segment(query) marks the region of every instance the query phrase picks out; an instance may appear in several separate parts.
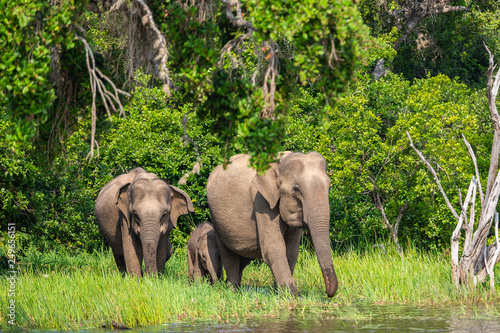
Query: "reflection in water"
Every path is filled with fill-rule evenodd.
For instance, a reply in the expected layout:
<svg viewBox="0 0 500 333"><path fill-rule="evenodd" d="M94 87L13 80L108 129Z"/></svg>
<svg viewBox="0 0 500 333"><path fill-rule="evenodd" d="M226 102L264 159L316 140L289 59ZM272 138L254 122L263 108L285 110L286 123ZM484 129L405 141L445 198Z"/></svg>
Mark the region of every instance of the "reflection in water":
<svg viewBox="0 0 500 333"><path fill-rule="evenodd" d="M368 306L355 308L359 311L361 320L329 319L320 321L314 320L301 320L292 318L249 320L242 324L221 324L213 322L205 322L166 324L159 326L122 331L123 333L148 332L160 333L165 332L232 332L236 333L251 332L295 333L312 332L318 333L335 332L371 332L375 333L390 332L439 332L462 333L496 333L500 332L499 308L491 308L478 311L466 310L459 308L448 307L439 309L433 308L420 308L404 306ZM104 333L104 329L90 333Z"/></svg>
<svg viewBox="0 0 500 333"><path fill-rule="evenodd" d="M159 332L243 332L253 332L258 333L262 332L291 333L313 332L315 333L338 332L344 332L348 333L355 332L400 332L404 333L409 332L439 332L462 333L496 333L500 332L500 321L493 319L469 319L449 318L447 319L426 317L421 319L396 319L385 320L375 319L355 322L350 320L326 320L321 322L308 320L278 319L249 322L245 324L236 325L204 324L187 325L181 324L162 325L161 327L155 327L150 331Z"/></svg>
<svg viewBox="0 0 500 333"><path fill-rule="evenodd" d="M500 332L500 319L494 320L485 320L461 319L450 318L447 320L449 328L449 332L457 333L482 332L488 332L486 333L495 332ZM499 316L496 317L499 318Z"/></svg>

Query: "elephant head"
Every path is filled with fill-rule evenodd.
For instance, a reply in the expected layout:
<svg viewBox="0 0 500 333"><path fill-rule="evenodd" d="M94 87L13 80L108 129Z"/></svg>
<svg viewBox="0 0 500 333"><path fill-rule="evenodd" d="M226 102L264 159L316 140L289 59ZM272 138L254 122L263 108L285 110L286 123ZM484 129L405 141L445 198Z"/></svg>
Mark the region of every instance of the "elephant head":
<svg viewBox="0 0 500 333"><path fill-rule="evenodd" d="M172 228L177 228L177 220L179 216L193 211L193 205L188 195L183 191L178 188L167 184L167 182L158 178L154 173L140 173L132 182L122 186L117 196L116 203L126 221L131 234L141 242L146 274L156 274L157 270L157 254L159 241L161 236L166 234L168 236Z"/></svg>
<svg viewBox="0 0 500 333"><path fill-rule="evenodd" d="M271 168L263 175L258 175L252 180L273 210L278 204L280 219L290 227L299 228L307 227L310 231L313 244L325 281L327 295L332 298L336 292L338 284L333 264L330 247L329 228L330 209L328 196L330 185L330 180L326 171L326 163L324 159L319 153L313 152L307 154L284 152L280 157L279 163L272 164Z"/></svg>

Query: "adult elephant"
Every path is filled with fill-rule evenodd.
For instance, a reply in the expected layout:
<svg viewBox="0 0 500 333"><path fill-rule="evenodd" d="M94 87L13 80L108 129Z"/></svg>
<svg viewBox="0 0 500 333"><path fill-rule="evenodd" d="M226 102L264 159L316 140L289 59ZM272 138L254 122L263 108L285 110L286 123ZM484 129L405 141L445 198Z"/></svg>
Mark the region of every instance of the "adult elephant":
<svg viewBox="0 0 500 333"><path fill-rule="evenodd" d="M145 272L150 275L163 272L166 262L172 254L172 247L169 237L171 229L177 227L177 220L179 216L193 211L193 206L190 198L184 191L168 184L153 173L149 173L141 168L136 168L128 173L118 176L103 187L96 200L95 212L101 232L113 252L116 264L121 272L127 272L137 276L142 276L142 262L144 258Z"/></svg>
<svg viewBox="0 0 500 333"><path fill-rule="evenodd" d="M330 180L326 172L326 162L318 152L312 152L307 154L282 152L278 163L273 163L264 175L259 175L254 169L249 168L249 155L237 155L232 157L225 170L221 165L214 169L207 182L207 198L223 265L226 271L228 283L239 287L243 269L252 259L261 258L270 266L277 284L287 286L293 295L298 293L292 276L298 255L301 236L304 227L309 228L316 253L324 278L327 296L333 297L338 287L337 277L334 271L330 247L329 230L329 217L330 213L328 196L330 184Z"/></svg>

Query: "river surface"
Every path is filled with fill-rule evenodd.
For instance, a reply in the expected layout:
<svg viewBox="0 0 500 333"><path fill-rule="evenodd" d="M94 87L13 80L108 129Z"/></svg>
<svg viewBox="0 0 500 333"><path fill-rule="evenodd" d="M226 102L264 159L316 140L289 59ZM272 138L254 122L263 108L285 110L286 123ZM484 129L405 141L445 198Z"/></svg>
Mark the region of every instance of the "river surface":
<svg viewBox="0 0 500 333"><path fill-rule="evenodd" d="M242 332L265 332L290 333L313 332L323 333L328 332L426 332L481 333L500 333L500 305L494 307L470 309L457 307L425 308L402 306L373 306L357 307L354 311L356 319L337 319L315 320L287 318L274 318L250 319L240 323L192 322L175 323L122 331L123 333L148 332L229 332L237 333ZM90 333L115 332L118 331L104 330L85 331ZM349 318L353 318L352 311Z"/></svg>

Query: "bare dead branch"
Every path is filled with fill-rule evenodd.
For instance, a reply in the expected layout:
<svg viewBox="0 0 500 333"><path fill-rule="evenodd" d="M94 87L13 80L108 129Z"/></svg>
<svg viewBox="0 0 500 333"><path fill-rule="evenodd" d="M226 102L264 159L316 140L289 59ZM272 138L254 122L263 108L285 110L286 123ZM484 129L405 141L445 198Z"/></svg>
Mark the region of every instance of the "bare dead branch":
<svg viewBox="0 0 500 333"><path fill-rule="evenodd" d="M394 231L396 235L398 234L400 223L404 214L407 209L409 205L409 203L408 201L404 201L406 202L400 207L394 228Z"/></svg>
<svg viewBox="0 0 500 333"><path fill-rule="evenodd" d="M460 282L459 265L459 250L460 230L461 232L463 222L466 218L466 213L473 191L475 194L476 180L472 177L466 197L465 201L462 207L462 210L459 218L457 222L457 225L452 234L451 241L451 257L452 275L452 279L457 288Z"/></svg>
<svg viewBox="0 0 500 333"><path fill-rule="evenodd" d="M424 163L427 167L429 171L433 174L434 179L439 187L440 191L443 196L448 207L455 218L458 222L459 216L456 211L451 204L445 192L437 175L437 174L434 169L424 156L414 145L410 135L408 131L406 132L410 142L410 147L412 147L420 158Z"/></svg>
<svg viewBox="0 0 500 333"><path fill-rule="evenodd" d="M86 55L87 68L89 73L90 85L92 94L91 117L91 139L90 137L91 145L90 150L87 156L87 159L92 159L94 155L94 149L97 143L95 139L96 125L97 120L96 97L98 92L101 97L109 118L112 120L111 114L109 107L116 111L115 103L119 107L120 111L120 115L125 115L122 105L119 98L119 94L130 96L127 92L117 89L110 79L106 76L96 67L93 53L85 38L76 35L76 38L84 44ZM104 80L112 86L114 93L109 92L105 86L104 82L101 80Z"/></svg>
<svg viewBox="0 0 500 333"><path fill-rule="evenodd" d="M323 49L325 54L328 54L328 64L329 68L333 70L335 66L335 64L343 60L337 56L339 55L337 54L334 40L335 40L334 36L331 34L329 34L329 38L324 40L322 44L323 44ZM328 46L330 46L330 51L328 51Z"/></svg>
<svg viewBox="0 0 500 333"><path fill-rule="evenodd" d="M226 55L230 56L233 64L233 68L238 66L235 65L242 66L240 67L244 68L242 60L236 58L232 55L232 51L240 48L243 42L247 39L251 37L253 31L248 31L245 35L241 35L226 43L224 47L221 50L221 55L219 59L218 66L222 67L224 63L224 59Z"/></svg>
<svg viewBox="0 0 500 333"><path fill-rule="evenodd" d="M399 243L397 232L393 227L387 217L385 210L381 201L380 194L378 187L376 184L374 179L369 178L374 188L373 193L375 201L375 207L380 211L385 227L389 229L391 236L395 244L397 249L400 256L403 257L402 249ZM395 224L399 227L399 222L400 222L404 212L408 208L408 203L407 201L399 211L398 218L399 221Z"/></svg>
<svg viewBox="0 0 500 333"><path fill-rule="evenodd" d="M483 246L487 239L489 234L496 209L500 192L500 173L497 173L490 193L490 197L485 201L485 207L483 207L481 216L471 242L473 246L469 248L464 248L463 258L473 258L472 261L478 260ZM482 268L482 262L480 259L476 268L476 272Z"/></svg>
<svg viewBox="0 0 500 333"><path fill-rule="evenodd" d="M454 12L471 12L471 10L469 7L463 6L446 6L446 5L442 7L437 7L435 11L435 14L444 14Z"/></svg>
<svg viewBox="0 0 500 333"><path fill-rule="evenodd" d="M110 7L109 11L115 11L119 10L122 5L123 5L124 1L125 0L118 0Z"/></svg>
<svg viewBox="0 0 500 333"><path fill-rule="evenodd" d="M472 194L469 198L469 193L468 191L466 200L471 199L471 206L469 220L467 224L467 214L466 216L467 207L462 207L462 214L464 222L465 230L465 236L464 249L469 248L471 243L474 229L475 215L475 206L476 190L478 186L480 186L478 181L472 177L471 183L474 183ZM468 206L468 201L467 204Z"/></svg>
<svg viewBox="0 0 500 333"><path fill-rule="evenodd" d="M496 100L500 86L500 68L497 73L493 78L493 73L497 66L494 62L494 57L488 47L484 44L486 49L489 54L489 66L487 72L488 99L489 102L494 102ZM491 114L495 128L500 128L500 123L498 111L495 103L489 103L490 114Z"/></svg>
<svg viewBox="0 0 500 333"><path fill-rule="evenodd" d="M264 108L259 116L266 118L271 118L274 116L276 83L276 79L278 72L279 63L277 53L278 52L276 43L270 42L265 42L260 47L268 52L265 57L267 65L263 73L257 69L252 76L253 85L257 86L258 77L262 77L262 87L264 95ZM244 19L242 14L240 0L220 0L226 5L226 17L231 21L233 25L239 28L246 28L248 32L239 36L225 45L222 50L218 66L222 66L224 57L240 46L243 41L250 38L256 29L250 21ZM235 63L234 57L232 57L233 63ZM241 61L237 61L239 64Z"/></svg>
<svg viewBox="0 0 500 333"><path fill-rule="evenodd" d="M255 28L251 22L244 19L243 18L241 9L241 5L239 0L222 0L220 1L226 5L226 17L231 21L234 26L248 29L250 31L255 31ZM234 8L234 13L233 11Z"/></svg>
<svg viewBox="0 0 500 333"><path fill-rule="evenodd" d="M485 281L486 275L490 275L490 287L494 289L494 265L499 261L500 245L498 238L498 214L496 210L500 193L500 172L498 172L498 152L500 148L500 125L498 111L495 104L500 84L500 70L494 78L493 73L496 67L492 54L485 45L490 57L489 67L487 72L488 84L488 101L494 129L494 135L490 160L490 167L487 182L486 195L483 197L479 180L479 173L474 153L464 135L463 139L473 160L477 179L473 177L459 217L454 213L457 220L457 226L453 233L451 241L451 252L452 278L455 285L462 283L467 284L472 277L474 284ZM442 188L436 173L432 167L425 159L422 153L415 148L408 132L406 132L410 141L410 145L424 162L432 173L450 210L454 211ZM472 200L470 212L469 223L465 222L464 228L466 232L462 255L459 263L458 259L460 232L463 222L466 218L469 200ZM479 187L481 204L481 212L477 226L474 232L475 216L475 200L477 187ZM495 230L496 242L488 247L487 242L493 220L495 220Z"/></svg>
<svg viewBox="0 0 500 333"><path fill-rule="evenodd" d="M495 240L496 238L495 247L496 245L495 250L493 257L489 264L491 273L490 276L490 288L495 291L494 284L494 267L498 261L499 260L500 250L499 232L498 229L499 219L499 215L497 211L495 214Z"/></svg>
<svg viewBox="0 0 500 333"><path fill-rule="evenodd" d="M256 29L251 22L244 19L242 14L240 0L221 0L221 2L225 4L226 8L225 12L227 18L231 21L233 25L239 28L246 28L247 30L246 34L241 35L230 41L222 48L221 52L221 56L219 62L219 66L222 66L224 56L241 45L243 41L250 38L252 34Z"/></svg>
<svg viewBox="0 0 500 333"><path fill-rule="evenodd" d="M493 73L495 70L496 66L494 62L494 57L485 43L484 45L489 55L489 66L486 73L487 77L487 95L490 113L492 120L494 130L494 134L492 147L490 161L490 166L488 176L486 191L485 200L489 200L490 193L493 186L493 182L498 169L500 141L500 116L499 116L496 104L496 100L500 86L500 68L495 77L493 77Z"/></svg>
<svg viewBox="0 0 500 333"><path fill-rule="evenodd" d="M490 288L493 292L495 290L494 273L494 265L496 264L498 256L500 253L500 246L498 234L498 224L499 220L498 213L497 211L495 214L495 235L496 239L495 246L495 250L491 259L492 260L488 260L487 249L486 244L485 242L484 251L484 263L487 274L490 276Z"/></svg>
<svg viewBox="0 0 500 333"><path fill-rule="evenodd" d="M276 83L276 79L279 72L278 45L273 41L268 41L263 43L258 47L264 52L263 57L259 55L259 63L256 70L252 75L252 80L254 87L259 86L262 88L264 95L264 107L259 116L265 118L274 118ZM226 5L226 16L235 27L248 29L246 33L237 37L229 42L223 47L218 65L222 68L225 56L229 54L234 66L240 66L241 60L235 58L231 53L242 45L245 40L250 38L256 29L250 21L244 19L242 14L240 0L221 0ZM335 48L332 43L332 48L330 58L336 57ZM262 58L266 59L263 62Z"/></svg>
<svg viewBox="0 0 500 333"><path fill-rule="evenodd" d="M481 207L483 207L484 201L484 194L483 194L481 185L479 172L477 164L477 160L475 156L474 152L470 144L466 139L464 135L462 133L462 137L464 142L473 161L476 177L480 198Z"/></svg>
<svg viewBox="0 0 500 333"><path fill-rule="evenodd" d="M277 55L279 51L276 43L265 42L262 48L266 50L267 54L264 58L267 60L268 64L267 68L264 74L264 78L262 83L262 87L264 94L264 108L261 113L260 116L264 118L274 118L274 109L275 107L274 100L276 89L276 78L278 74L279 70L279 61ZM254 86L256 86L255 73L252 78Z"/></svg>

